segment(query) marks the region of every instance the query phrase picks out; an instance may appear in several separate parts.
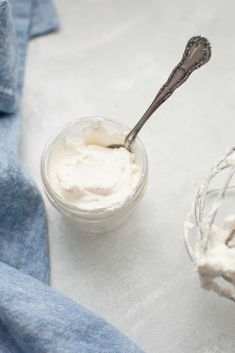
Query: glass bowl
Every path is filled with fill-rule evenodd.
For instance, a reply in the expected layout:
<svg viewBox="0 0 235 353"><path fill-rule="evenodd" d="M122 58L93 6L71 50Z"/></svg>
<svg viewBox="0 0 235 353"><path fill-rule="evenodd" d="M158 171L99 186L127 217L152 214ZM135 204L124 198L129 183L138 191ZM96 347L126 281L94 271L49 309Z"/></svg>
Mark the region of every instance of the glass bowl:
<svg viewBox="0 0 235 353"><path fill-rule="evenodd" d="M112 209L102 208L91 210L82 209L65 201L54 188L49 175L50 164L53 157L53 152L58 144L66 137L75 137L83 132L84 128L88 127L94 119L102 119L102 123L105 128L118 136L123 136L123 139L130 130L131 129L115 121L98 117L88 117L75 120L67 124L55 134L51 138L46 145L41 158L41 175L45 192L52 205L59 211L74 221L80 228L90 232L106 232L115 229L129 219L130 215L134 210L144 194L146 189L148 178L148 164L147 155L143 144L139 138L137 138L133 146L132 151L135 154L137 162L141 168L140 178L134 192L120 207ZM121 141L110 141L110 143L116 143Z"/></svg>

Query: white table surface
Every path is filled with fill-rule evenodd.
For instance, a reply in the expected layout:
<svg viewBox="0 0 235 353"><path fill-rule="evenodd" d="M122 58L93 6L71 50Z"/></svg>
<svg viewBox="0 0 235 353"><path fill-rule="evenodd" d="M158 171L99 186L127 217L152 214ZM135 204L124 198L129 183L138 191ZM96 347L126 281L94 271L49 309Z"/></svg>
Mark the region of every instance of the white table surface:
<svg viewBox="0 0 235 353"><path fill-rule="evenodd" d="M27 63L23 107L23 132L21 153L24 164L42 191L39 166L41 152L50 135L71 119L87 116L102 115L132 126L144 111L171 70L181 57L186 41L193 35L202 34L210 39L213 51L211 62L194 74L155 115L141 132L149 157L150 177L149 187L139 209L126 226L110 234L88 235L65 222L61 215L45 200L49 218L52 279L53 287L104 317L132 339L148 353L216 353L235 352L235 305L201 289L197 275L194 271L185 250L182 238L183 221L194 197L195 191L216 159L223 155L226 149L235 142L235 2L229 1L207 0L203 1L193 0L165 1L153 0L56 0L61 22L60 32L35 39L30 43Z"/></svg>

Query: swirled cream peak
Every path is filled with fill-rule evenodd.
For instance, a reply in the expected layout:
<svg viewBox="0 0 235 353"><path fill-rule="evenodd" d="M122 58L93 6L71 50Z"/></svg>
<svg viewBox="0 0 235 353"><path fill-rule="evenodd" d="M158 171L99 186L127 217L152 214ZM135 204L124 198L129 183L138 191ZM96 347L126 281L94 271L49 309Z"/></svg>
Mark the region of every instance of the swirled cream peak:
<svg viewBox="0 0 235 353"><path fill-rule="evenodd" d="M64 137L56 148L52 156L50 166L50 179L53 189L67 202L84 210L91 210L103 208L112 209L119 207L135 192L140 176L141 167L137 163L135 154L131 153L124 148L112 149L106 147L108 144L120 142L121 137L110 131L102 125L102 121L97 121L73 136Z"/></svg>

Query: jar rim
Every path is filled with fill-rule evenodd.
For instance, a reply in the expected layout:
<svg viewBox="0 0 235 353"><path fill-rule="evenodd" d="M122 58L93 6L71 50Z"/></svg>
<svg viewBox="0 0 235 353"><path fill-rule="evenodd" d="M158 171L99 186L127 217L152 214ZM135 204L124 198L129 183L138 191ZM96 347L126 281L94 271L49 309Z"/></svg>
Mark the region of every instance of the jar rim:
<svg viewBox="0 0 235 353"><path fill-rule="evenodd" d="M58 203L60 207L64 211L69 212L75 216L88 217L86 218L102 217L106 218L113 215L114 213L117 214L129 208L138 198L142 193L147 183L148 177L148 160L146 151L143 143L139 137L137 137L135 143L137 142L140 147L142 159L142 170L140 178L134 192L125 201L120 207L111 208L103 207L90 210L83 209L77 206L73 205L66 201L51 187L49 179L46 174L47 153L49 156L50 152L49 149L55 144L64 133L72 127L76 125L82 125L89 122L94 119L101 119L120 128L126 129L127 134L131 129L127 126L122 124L117 121L105 118L101 116L90 116L92 117L87 117L75 119L70 121L61 128L50 137L43 150L41 157L41 176L46 193L46 195L51 197L54 202Z"/></svg>

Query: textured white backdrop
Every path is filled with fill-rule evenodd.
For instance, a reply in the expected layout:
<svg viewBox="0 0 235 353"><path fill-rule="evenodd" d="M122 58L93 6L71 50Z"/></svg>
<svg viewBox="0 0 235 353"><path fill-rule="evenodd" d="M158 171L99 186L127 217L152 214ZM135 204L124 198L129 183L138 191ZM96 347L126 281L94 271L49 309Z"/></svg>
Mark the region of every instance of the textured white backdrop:
<svg viewBox="0 0 235 353"><path fill-rule="evenodd" d="M29 46L23 106L23 133L21 153L24 164L42 191L39 166L42 149L52 133L72 119L85 116L102 115L132 126L141 115L181 56L187 40L193 35L201 34L210 38L213 53L210 63L192 76L156 114L140 134L148 152L150 167L150 181L146 195L138 211L126 226L112 234L89 236L71 226L46 202L49 217L52 278L53 287L106 318L130 337L148 353L227 353L235 351L235 305L199 288L199 282L185 251L182 239L183 221L193 199L196 188L211 166L235 140L235 27L234 23L235 3L231 1L165 0L56 0L61 22L61 32L32 40Z"/></svg>

